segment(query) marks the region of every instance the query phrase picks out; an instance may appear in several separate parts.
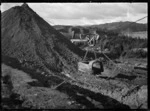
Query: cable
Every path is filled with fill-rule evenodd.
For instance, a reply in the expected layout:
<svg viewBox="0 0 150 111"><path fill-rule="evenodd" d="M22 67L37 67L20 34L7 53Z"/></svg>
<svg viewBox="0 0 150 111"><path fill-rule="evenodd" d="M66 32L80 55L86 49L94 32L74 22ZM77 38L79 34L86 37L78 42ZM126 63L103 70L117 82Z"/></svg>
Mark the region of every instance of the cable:
<svg viewBox="0 0 150 111"><path fill-rule="evenodd" d="M136 22L141 20L149 16L146 16L142 18L137 20L138 21L134 21Z"/></svg>
<svg viewBox="0 0 150 111"><path fill-rule="evenodd" d="M128 26L141 20L149 16L144 16L146 17L143 17L127 25ZM117 27L120 28L121 28L121 24L120 26Z"/></svg>

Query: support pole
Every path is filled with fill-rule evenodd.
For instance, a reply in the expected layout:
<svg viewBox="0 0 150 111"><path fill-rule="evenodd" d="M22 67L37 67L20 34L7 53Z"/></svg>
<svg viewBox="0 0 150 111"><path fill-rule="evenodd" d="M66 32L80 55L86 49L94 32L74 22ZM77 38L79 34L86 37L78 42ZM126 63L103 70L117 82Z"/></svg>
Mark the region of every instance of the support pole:
<svg viewBox="0 0 150 111"><path fill-rule="evenodd" d="M67 81L63 81L63 82L52 88L53 89L55 89L60 86Z"/></svg>
<svg viewBox="0 0 150 111"><path fill-rule="evenodd" d="M87 50L85 55L83 59L83 61L84 61L87 55L88 51L89 50Z"/></svg>
<svg viewBox="0 0 150 111"><path fill-rule="evenodd" d="M97 59L96 52L94 50L94 54L96 60Z"/></svg>

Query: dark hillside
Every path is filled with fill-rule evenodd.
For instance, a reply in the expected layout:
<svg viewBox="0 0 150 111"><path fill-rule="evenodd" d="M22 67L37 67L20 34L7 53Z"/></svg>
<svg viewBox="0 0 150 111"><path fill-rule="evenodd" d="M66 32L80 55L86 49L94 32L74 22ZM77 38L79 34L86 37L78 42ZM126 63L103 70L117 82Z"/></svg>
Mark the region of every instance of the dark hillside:
<svg viewBox="0 0 150 111"><path fill-rule="evenodd" d="M2 25L1 29L2 35L1 41L2 45L2 55L12 57L18 59L20 62L25 61L27 66L30 67L41 67L45 69L49 69L53 71L61 71L64 69L76 70L76 62L80 59L79 56L81 56L82 52L80 49L73 44L60 33L51 26L44 20L31 9L29 7L26 3L21 6L17 6L10 9L2 13L2 19L1 21ZM31 65L28 64L30 61Z"/></svg>
<svg viewBox="0 0 150 111"><path fill-rule="evenodd" d="M121 32L125 32L130 30L131 32L146 31L147 29L147 24L138 23L126 21L127 22L118 22L108 23L96 25L87 26L90 28L101 29L106 29L110 31L116 31L120 33Z"/></svg>

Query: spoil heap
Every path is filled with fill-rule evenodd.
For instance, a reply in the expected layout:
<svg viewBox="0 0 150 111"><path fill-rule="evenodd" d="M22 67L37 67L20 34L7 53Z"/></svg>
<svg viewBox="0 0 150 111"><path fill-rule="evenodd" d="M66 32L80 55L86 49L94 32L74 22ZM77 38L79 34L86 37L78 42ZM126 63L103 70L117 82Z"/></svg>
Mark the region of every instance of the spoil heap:
<svg viewBox="0 0 150 111"><path fill-rule="evenodd" d="M1 41L2 39L2 55L14 58L22 62L25 62L27 67L35 68L39 67L42 68L49 69L52 71L61 71L64 69L75 70L77 61L79 60L82 53L82 51L77 47L73 44L60 33L56 30L44 20L30 8L27 4L23 4L22 6L17 6L10 9L2 13L2 19L1 21L2 25L1 29L2 35Z"/></svg>

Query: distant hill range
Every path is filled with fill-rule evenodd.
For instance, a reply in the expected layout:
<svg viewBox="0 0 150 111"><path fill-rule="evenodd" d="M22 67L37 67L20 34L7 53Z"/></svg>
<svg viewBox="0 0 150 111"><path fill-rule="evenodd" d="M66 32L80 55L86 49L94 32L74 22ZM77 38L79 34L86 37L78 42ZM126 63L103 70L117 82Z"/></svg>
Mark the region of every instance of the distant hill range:
<svg viewBox="0 0 150 111"><path fill-rule="evenodd" d="M95 25L81 26L73 26L67 25L69 26L65 25L55 25L54 28L59 31L65 33L69 32L70 28L75 27L77 27L81 29L94 29L99 30L112 31L117 32L121 34L134 37L147 38L147 24L138 23L132 22L126 21L128 22L118 22L108 23Z"/></svg>
<svg viewBox="0 0 150 111"><path fill-rule="evenodd" d="M95 28L104 29L116 31L122 32L127 31L137 32L142 31L146 31L147 29L147 24L144 24L132 22L126 21L128 22L118 22L108 23L97 25L95 25L89 26ZM87 27L89 27L88 25Z"/></svg>

